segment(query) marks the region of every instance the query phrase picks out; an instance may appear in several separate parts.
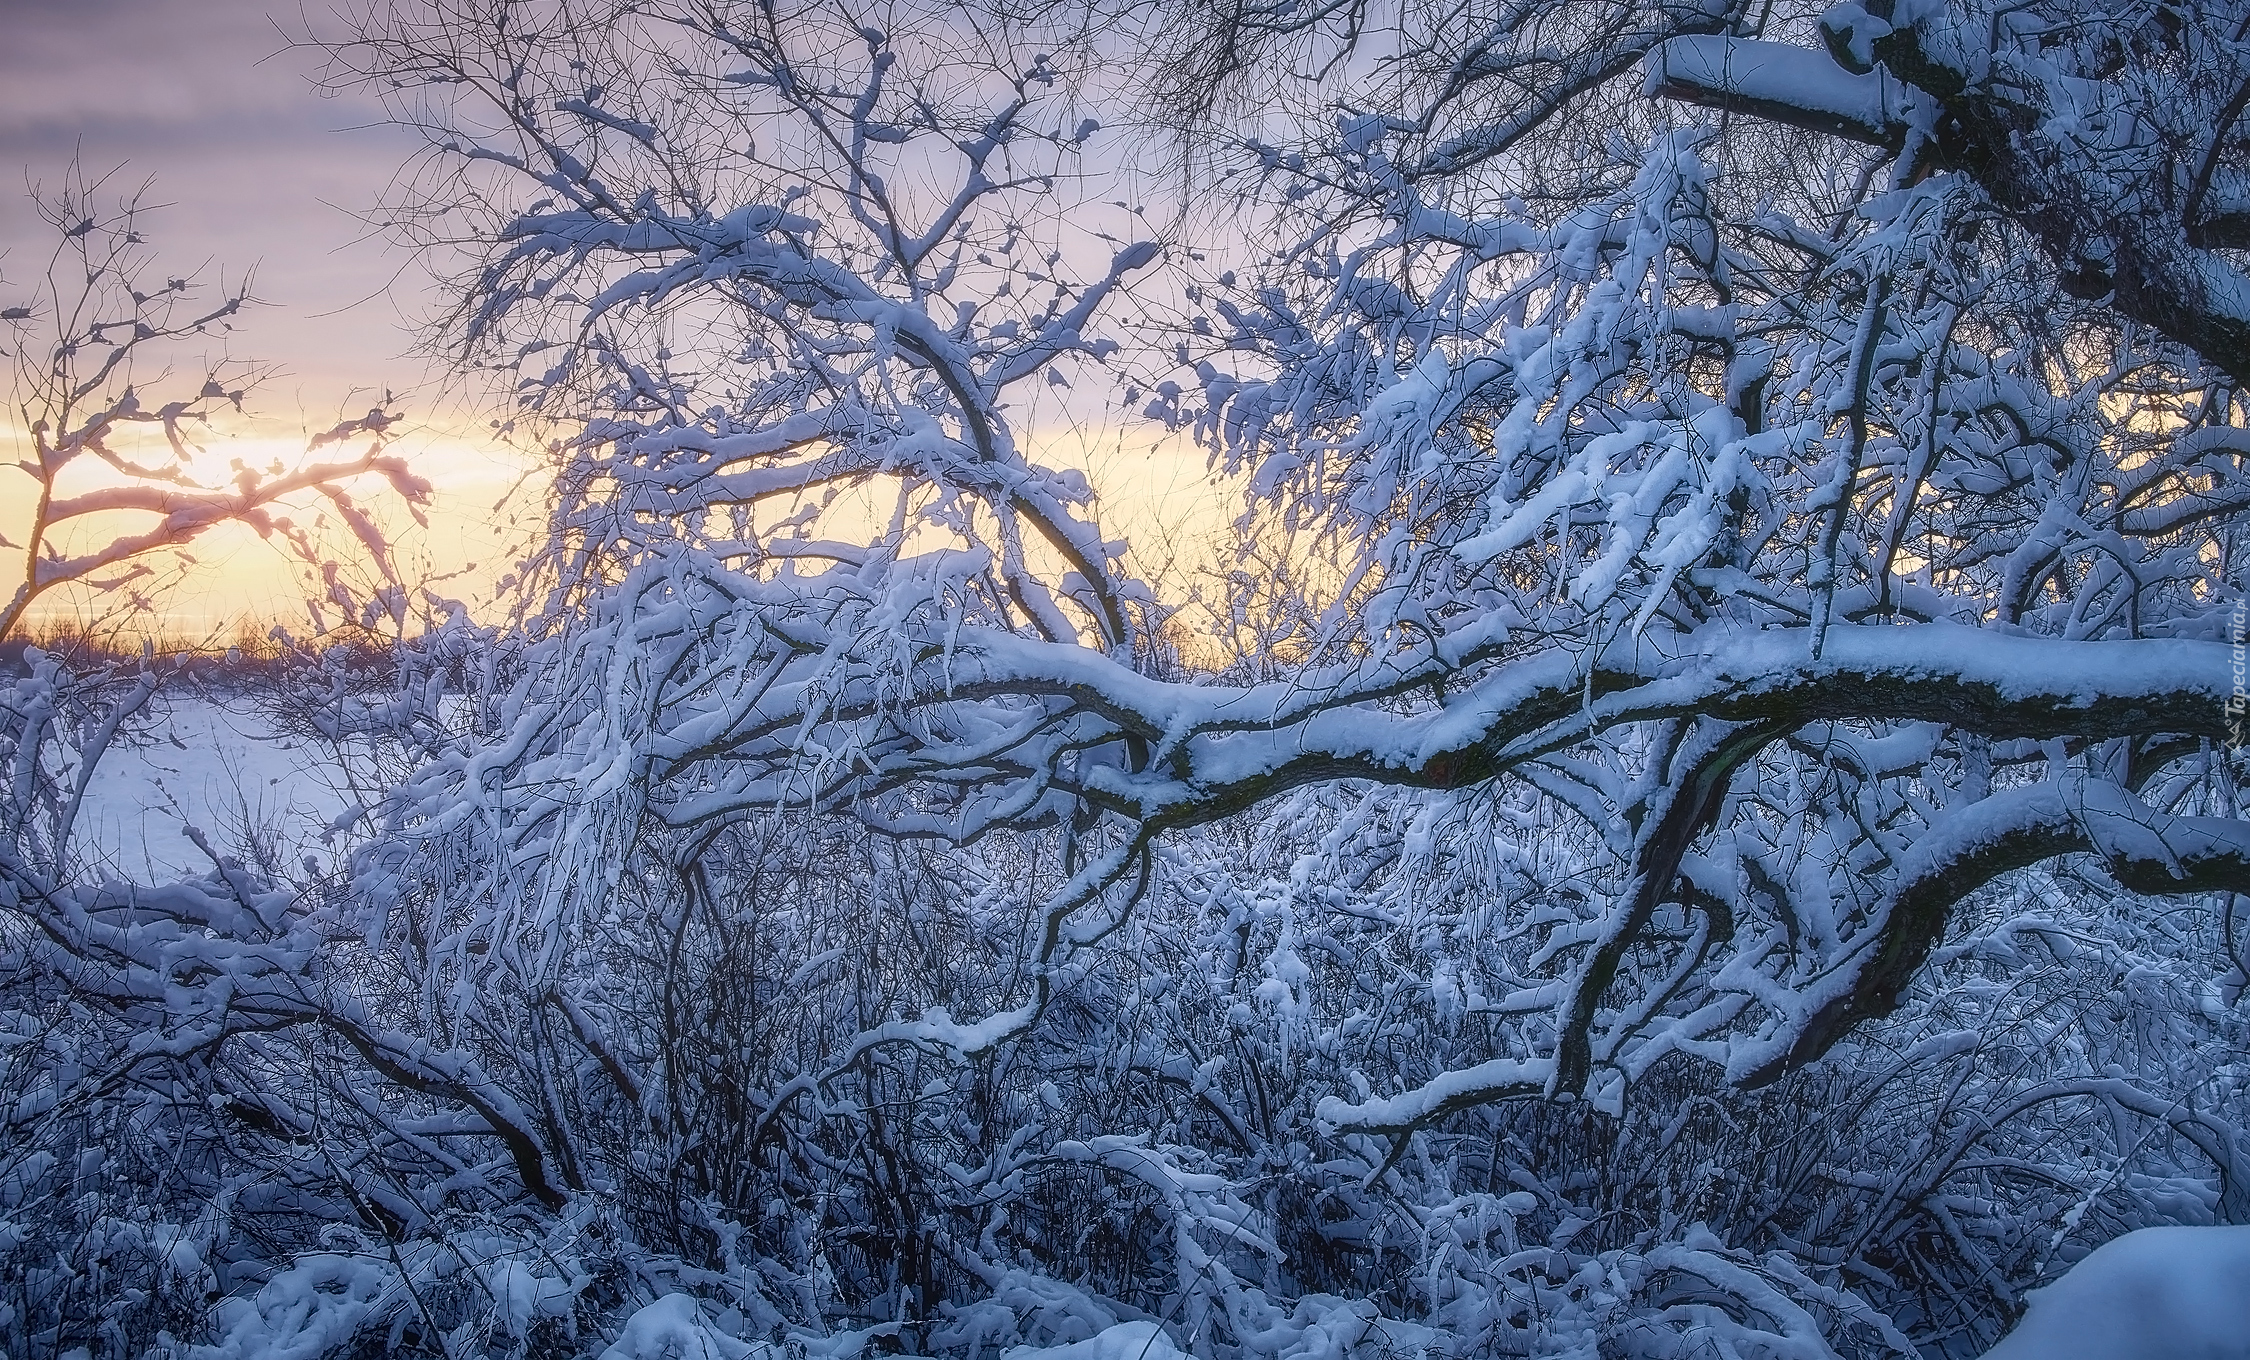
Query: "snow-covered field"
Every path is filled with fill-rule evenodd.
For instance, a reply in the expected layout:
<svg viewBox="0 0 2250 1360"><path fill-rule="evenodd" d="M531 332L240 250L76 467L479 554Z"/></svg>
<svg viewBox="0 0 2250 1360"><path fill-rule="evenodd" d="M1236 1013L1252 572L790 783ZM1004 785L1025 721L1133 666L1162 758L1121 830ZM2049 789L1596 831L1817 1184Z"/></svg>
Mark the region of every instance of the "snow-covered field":
<svg viewBox="0 0 2250 1360"><path fill-rule="evenodd" d="M250 837L267 838L291 862L309 853L326 862L319 835L351 803L322 754L277 733L252 702L183 697L163 700L156 741L111 750L98 765L79 823L79 840L90 860L133 882L154 882L207 870L211 863L186 832L196 827L216 851L237 853Z"/></svg>

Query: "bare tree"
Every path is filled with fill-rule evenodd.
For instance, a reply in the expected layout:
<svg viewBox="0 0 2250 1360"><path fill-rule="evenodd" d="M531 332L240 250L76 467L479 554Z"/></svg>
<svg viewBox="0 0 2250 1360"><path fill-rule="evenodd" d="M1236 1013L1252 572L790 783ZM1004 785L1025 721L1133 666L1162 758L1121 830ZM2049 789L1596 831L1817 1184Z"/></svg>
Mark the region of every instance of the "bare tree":
<svg viewBox="0 0 2250 1360"><path fill-rule="evenodd" d="M139 192L110 203L107 177L87 178L75 167L60 192L39 202L40 215L56 230L51 252L29 287L0 313L9 328L11 438L25 447L6 473L30 482L9 495L30 510L24 542L3 545L18 556L11 595L0 607L0 635L12 633L41 598L76 587L147 609L153 582L176 572L175 553L219 524L239 524L286 539L316 565L322 548L276 508L307 492L327 499L380 564L388 550L345 486L360 474L377 473L410 505L421 505L429 490L383 447L395 417L379 408L313 438L308 454L367 439L364 451L288 468L252 469L236 460L228 474L212 482L190 463L215 414L241 412L257 371L229 356L227 336L251 300L247 276L214 292L204 281L158 270L144 229L152 212Z"/></svg>

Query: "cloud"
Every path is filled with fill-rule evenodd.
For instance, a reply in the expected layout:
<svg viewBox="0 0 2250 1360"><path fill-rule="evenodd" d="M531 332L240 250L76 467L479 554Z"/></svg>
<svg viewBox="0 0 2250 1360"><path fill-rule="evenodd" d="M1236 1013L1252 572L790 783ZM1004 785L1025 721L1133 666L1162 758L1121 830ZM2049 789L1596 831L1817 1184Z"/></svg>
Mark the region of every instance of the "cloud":
<svg viewBox="0 0 2250 1360"><path fill-rule="evenodd" d="M412 387L425 376L404 323L423 309L420 278L396 249L370 236L358 215L372 210L395 169L416 147L411 135L381 125L380 107L365 97L325 98L313 85L323 60L317 51L290 43L323 15L253 0L0 0L0 246L0 273L21 273L10 264L47 252L42 228L21 185L59 185L74 158L91 173L123 167L109 185L123 192L149 182L149 201L168 205L149 225L164 267L234 277L255 267L258 295L273 305L251 317L241 355L277 361L289 375L287 395L314 412L332 408L351 387Z"/></svg>
<svg viewBox="0 0 2250 1360"><path fill-rule="evenodd" d="M10 39L0 61L9 81L0 109L0 126L61 128L92 120L164 122L195 120L217 109L284 111L295 101L312 54L284 52L290 38L265 3L240 0L154 0L150 3L93 0L89 3L53 3L49 0L0 0L0 20Z"/></svg>
<svg viewBox="0 0 2250 1360"><path fill-rule="evenodd" d="M481 426L453 403L438 404L423 360L411 356L413 323L427 310L428 285L409 254L370 232L364 221L420 139L384 123L372 97L326 97L315 88L321 54L288 43L308 22L289 0L271 9L263 0L0 0L0 296L42 269L54 242L28 196L27 185L60 186L74 160L91 175L116 170L106 187L118 195L149 185L144 202L165 205L143 223L162 273L198 274L210 292L254 269L255 307L235 334L213 338L209 354L272 365L279 371L250 400L256 420L242 431L212 433L219 456L293 457L311 430L368 409L377 391L421 389L399 404L418 433L396 448L441 484L427 531L399 523L414 575L471 597L488 586L492 571L462 574L466 562L499 563L492 501L518 470L503 451L453 432ZM162 600L165 626L192 633L239 616L303 621L297 572L275 545L245 531L225 531L196 547L198 567Z"/></svg>

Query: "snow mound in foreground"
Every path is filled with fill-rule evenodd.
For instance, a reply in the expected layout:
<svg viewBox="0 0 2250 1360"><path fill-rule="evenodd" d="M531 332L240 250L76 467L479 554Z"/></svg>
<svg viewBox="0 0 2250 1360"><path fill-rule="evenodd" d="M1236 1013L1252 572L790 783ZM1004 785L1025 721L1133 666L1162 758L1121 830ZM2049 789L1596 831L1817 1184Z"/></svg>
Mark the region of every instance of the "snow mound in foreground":
<svg viewBox="0 0 2250 1360"><path fill-rule="evenodd" d="M770 1360L772 1347L760 1343L747 1343L725 1335L706 1320L697 1299L675 1292L639 1309L630 1317L616 1343L602 1353L601 1360Z"/></svg>
<svg viewBox="0 0 2250 1360"><path fill-rule="evenodd" d="M2053 1284L2032 1294L2028 1313L2010 1334L1984 1355L1984 1360L2250 1360L2250 1227L2155 1227L2128 1233L2099 1247Z"/></svg>
<svg viewBox="0 0 2250 1360"><path fill-rule="evenodd" d="M1117 1324L1088 1339L1051 1347L1015 1347L1004 1353L1003 1360L1187 1360L1170 1341L1155 1322L1142 1320Z"/></svg>

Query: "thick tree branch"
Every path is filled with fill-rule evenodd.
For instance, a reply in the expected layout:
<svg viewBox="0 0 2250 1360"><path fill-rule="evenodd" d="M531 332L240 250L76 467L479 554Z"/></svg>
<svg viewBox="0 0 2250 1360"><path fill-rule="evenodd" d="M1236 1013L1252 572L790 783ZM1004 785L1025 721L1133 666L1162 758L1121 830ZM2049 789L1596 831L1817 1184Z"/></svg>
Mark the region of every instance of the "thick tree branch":
<svg viewBox="0 0 2250 1360"><path fill-rule="evenodd" d="M2229 818L2173 817L2149 808L2121 786L2091 779L2073 786L2051 783L2010 790L1954 812L1922 836L1875 916L1880 923L1825 989L1830 997L1802 1019L1785 1050L1732 1074L1741 1085L1759 1087L1817 1059L1857 1025L1896 1010L1912 977L1942 937L1951 910L1960 900L2008 872L2072 853L2092 853L2128 890L2154 896L2220 891L2250 892L2250 824Z"/></svg>
<svg viewBox="0 0 2250 1360"><path fill-rule="evenodd" d="M1657 95L1832 134L1897 151L1916 127L1932 136L1931 165L1968 174L1996 204L2042 243L2072 295L2101 302L2193 349L2241 383L2250 382L2250 280L2231 262L2202 247L2235 242L2233 215L2206 218L2180 201L2159 169L2121 177L2087 158L2115 151L2078 146L2050 130L2083 115L2060 107L2040 76L2027 70L2003 81L1996 71L1974 74L1938 53L1967 41L1951 31L1932 44L1922 23L1891 27L1870 7L1868 47L1879 66L1857 75L1817 51L1785 43L1697 37L1674 38L1650 55L1648 88ZM1851 51L1854 38L1832 34L1832 45Z"/></svg>

